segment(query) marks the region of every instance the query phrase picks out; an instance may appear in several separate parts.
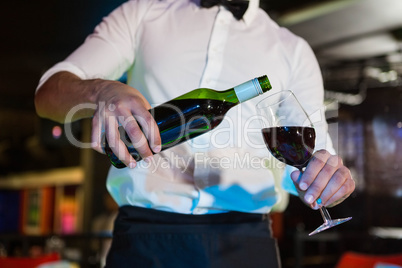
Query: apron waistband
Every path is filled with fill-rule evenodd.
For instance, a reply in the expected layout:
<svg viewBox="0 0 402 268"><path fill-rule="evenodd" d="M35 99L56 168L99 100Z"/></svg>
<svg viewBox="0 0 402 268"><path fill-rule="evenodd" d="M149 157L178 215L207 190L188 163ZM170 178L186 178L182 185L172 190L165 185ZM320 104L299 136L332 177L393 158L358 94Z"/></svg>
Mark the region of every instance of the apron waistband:
<svg viewBox="0 0 402 268"><path fill-rule="evenodd" d="M234 223L257 222L263 221L266 217L266 214L248 213L231 211L222 213L206 214L198 215L177 213L139 207L133 206L123 206L119 208L119 219L144 223L167 224L223 224Z"/></svg>

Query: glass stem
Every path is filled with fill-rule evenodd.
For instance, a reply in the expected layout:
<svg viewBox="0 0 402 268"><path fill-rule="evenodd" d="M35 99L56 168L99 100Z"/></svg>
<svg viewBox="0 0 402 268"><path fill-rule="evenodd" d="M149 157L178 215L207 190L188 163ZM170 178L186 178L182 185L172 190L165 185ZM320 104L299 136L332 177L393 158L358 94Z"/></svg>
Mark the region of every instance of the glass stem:
<svg viewBox="0 0 402 268"><path fill-rule="evenodd" d="M323 219L324 223L327 223L332 221L332 219L329 213L325 207L324 206L319 209L319 210ZM303 169L301 168L299 168L300 173L299 180L303 172Z"/></svg>
<svg viewBox="0 0 402 268"><path fill-rule="evenodd" d="M332 220L330 215L326 208L324 207L322 207L319 209L322 217L325 223L327 223L331 221Z"/></svg>

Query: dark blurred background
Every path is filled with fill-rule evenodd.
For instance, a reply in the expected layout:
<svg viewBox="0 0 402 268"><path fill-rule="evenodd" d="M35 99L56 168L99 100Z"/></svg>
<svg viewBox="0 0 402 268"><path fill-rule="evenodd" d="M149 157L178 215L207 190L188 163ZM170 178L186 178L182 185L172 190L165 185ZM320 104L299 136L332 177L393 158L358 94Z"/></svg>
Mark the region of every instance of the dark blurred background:
<svg viewBox="0 0 402 268"><path fill-rule="evenodd" d="M402 0L261 0L260 6L279 23L307 40L317 55L323 74L326 93L327 115L336 148L352 171L357 184L356 192L346 202L330 210L334 217L353 216L353 220L328 235L317 236L316 240L306 238L305 232L313 229L321 223L319 213L310 211L292 197L287 210L280 217L281 227L278 235L285 267L330 267L343 252L350 250L372 253L389 253L402 252L402 242L396 233L383 235L378 232L402 228L402 77ZM84 152L69 143L63 134L59 137L54 131L65 126L36 117L33 102L34 92L40 77L50 66L63 59L79 45L106 14L125 1L119 0L54 1L44 0L34 1L15 0L2 2L0 13L0 143L0 189L9 187L5 181L15 179L14 175L65 167L82 167L90 184L84 188L105 192L104 182L109 164L105 157L92 152ZM99 205L99 195L85 192L87 196L85 209L90 210L86 217L92 217L103 210ZM87 138L88 132L87 124L79 122L72 124L73 134L83 139ZM85 220L83 230L89 230L90 218Z"/></svg>

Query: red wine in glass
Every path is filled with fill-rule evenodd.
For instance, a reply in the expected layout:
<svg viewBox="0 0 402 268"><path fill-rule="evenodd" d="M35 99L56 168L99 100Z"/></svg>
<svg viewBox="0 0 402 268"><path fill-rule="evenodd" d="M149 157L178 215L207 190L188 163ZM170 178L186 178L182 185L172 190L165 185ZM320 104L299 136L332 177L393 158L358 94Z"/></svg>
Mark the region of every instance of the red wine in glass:
<svg viewBox="0 0 402 268"><path fill-rule="evenodd" d="M273 156L279 160L300 170L307 166L308 162L312 156L315 145L315 130L311 127L303 127L293 126L287 127L275 127L262 129L263 138L267 147Z"/></svg>
<svg viewBox="0 0 402 268"><path fill-rule="evenodd" d="M312 123L309 117L295 96L292 91L283 91L271 95L259 102L256 107L262 126L262 133L266 146L274 157L288 165L294 166L302 172L312 157L315 144L316 134ZM332 220L326 208L323 205L319 210L323 219L324 223L315 230L309 234L310 236L340 224L350 220L352 217ZM320 203L322 199L318 198L315 202Z"/></svg>

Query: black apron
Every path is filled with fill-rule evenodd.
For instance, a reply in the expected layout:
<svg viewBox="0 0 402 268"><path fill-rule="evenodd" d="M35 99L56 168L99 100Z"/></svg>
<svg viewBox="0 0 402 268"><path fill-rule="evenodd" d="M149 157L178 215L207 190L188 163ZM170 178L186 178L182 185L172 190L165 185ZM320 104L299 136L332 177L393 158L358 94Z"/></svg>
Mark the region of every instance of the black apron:
<svg viewBox="0 0 402 268"><path fill-rule="evenodd" d="M119 209L119 213L115 223L111 248L107 257L106 268L123 268L127 267L152 268L162 267L167 268L263 268L275 268L280 267L280 261L275 239L272 238L270 228L269 219L266 215L235 212L201 215L191 215L167 212L130 206L124 206Z"/></svg>

